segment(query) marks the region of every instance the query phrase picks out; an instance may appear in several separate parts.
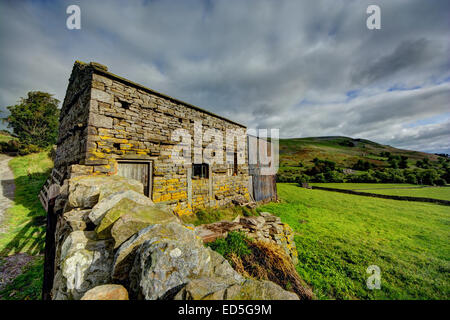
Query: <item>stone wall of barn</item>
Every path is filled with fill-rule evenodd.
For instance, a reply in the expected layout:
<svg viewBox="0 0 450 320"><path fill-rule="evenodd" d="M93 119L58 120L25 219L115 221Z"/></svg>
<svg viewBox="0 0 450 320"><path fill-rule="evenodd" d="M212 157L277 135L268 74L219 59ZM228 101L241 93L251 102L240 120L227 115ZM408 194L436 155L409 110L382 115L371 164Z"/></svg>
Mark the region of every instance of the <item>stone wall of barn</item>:
<svg viewBox="0 0 450 320"><path fill-rule="evenodd" d="M82 164L84 162L88 132L89 105L91 98L91 90L92 68L88 65L79 63L75 63L73 68L65 98L62 107L60 114L60 118L59 135L57 143L57 150L55 160L55 167L59 169L68 167L73 164Z"/></svg>

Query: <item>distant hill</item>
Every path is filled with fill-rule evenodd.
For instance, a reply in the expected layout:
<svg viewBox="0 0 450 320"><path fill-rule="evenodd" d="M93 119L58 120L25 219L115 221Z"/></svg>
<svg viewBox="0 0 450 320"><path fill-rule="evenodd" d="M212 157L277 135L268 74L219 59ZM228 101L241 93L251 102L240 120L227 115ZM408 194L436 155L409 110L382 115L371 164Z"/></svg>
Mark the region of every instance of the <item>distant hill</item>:
<svg viewBox="0 0 450 320"><path fill-rule="evenodd" d="M413 167L417 160L422 160L427 157L430 161L438 161L438 155L415 151L399 149L387 145L383 145L366 139L358 139L340 136L325 136L323 137L293 138L294 139L280 139L280 167L298 167L300 161L305 167L312 165L314 158L326 160L334 161L338 167L345 168L352 168L355 163L359 160L367 161L378 167L388 167L388 158L380 155L383 152L389 152L393 155L405 156L408 157L408 164Z"/></svg>

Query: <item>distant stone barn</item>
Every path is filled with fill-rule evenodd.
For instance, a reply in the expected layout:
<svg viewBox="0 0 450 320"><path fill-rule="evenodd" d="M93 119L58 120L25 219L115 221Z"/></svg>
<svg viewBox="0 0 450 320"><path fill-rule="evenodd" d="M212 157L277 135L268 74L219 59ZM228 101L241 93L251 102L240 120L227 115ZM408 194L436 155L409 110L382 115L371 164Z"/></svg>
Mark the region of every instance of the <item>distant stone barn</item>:
<svg viewBox="0 0 450 320"><path fill-rule="evenodd" d="M215 164L197 163L188 166L174 163L172 156L172 149L178 142L173 141L172 134L176 129L186 129L193 138L196 133L195 123L201 121L204 130L211 128L222 131L224 138L228 129L241 130L245 135L246 127L237 123L192 105L157 92L109 72L105 66L95 63L88 64L77 61L74 65L61 111L59 135L55 161L55 167L59 172L68 173L76 167L86 174L96 174L120 175L138 180L144 184L145 192L155 202L164 202L172 207L178 215L188 214L199 208L224 206L237 199L251 201L252 188L248 164L248 144L236 144L232 163ZM237 155L245 159L243 164L236 161ZM223 148L224 157L226 152L224 143ZM210 143L202 142L203 147Z"/></svg>

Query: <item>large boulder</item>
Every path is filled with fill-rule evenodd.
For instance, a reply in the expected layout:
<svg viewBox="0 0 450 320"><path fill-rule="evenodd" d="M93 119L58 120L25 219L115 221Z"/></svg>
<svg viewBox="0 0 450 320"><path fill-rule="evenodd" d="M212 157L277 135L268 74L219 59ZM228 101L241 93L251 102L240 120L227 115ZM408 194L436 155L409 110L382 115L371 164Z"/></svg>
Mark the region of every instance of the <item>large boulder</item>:
<svg viewBox="0 0 450 320"><path fill-rule="evenodd" d="M112 275L114 281L126 283L128 282L128 276L133 266L135 259L137 249L146 241L150 241L151 243L159 241L159 239L166 239L177 240L184 242L191 242L199 245L201 241L189 228L177 223L174 222L163 225L157 224L149 226L141 230L121 245L116 252L114 259Z"/></svg>
<svg viewBox="0 0 450 320"><path fill-rule="evenodd" d="M57 265L59 265L59 269L55 276L52 295L54 300L68 300L73 299L78 300L90 289L96 286L110 282L113 257L113 240L98 240L94 231L73 231L65 240L61 247Z"/></svg>
<svg viewBox="0 0 450 320"><path fill-rule="evenodd" d="M63 214L63 218L64 220L68 225L72 231L82 231L86 230L88 225L91 223L89 217L88 217L91 210L89 209L82 210L78 209L74 209L70 211Z"/></svg>
<svg viewBox="0 0 450 320"><path fill-rule="evenodd" d="M242 284L241 289L238 294L234 296L230 296L229 299L234 300L240 299L241 300L299 300L299 297L295 293L285 290L277 284L273 282L266 280L258 280L248 279Z"/></svg>
<svg viewBox="0 0 450 320"><path fill-rule="evenodd" d="M115 206L123 199L129 199L141 205L148 206L155 206L152 200L146 196L140 193L133 190L125 190L108 195L110 196L105 197L95 205L89 215L89 219L96 225L100 223L105 215L109 210Z"/></svg>
<svg viewBox="0 0 450 320"><path fill-rule="evenodd" d="M128 291L123 286L115 284L107 284L105 285L101 285L91 289L84 294L81 300L129 300Z"/></svg>
<svg viewBox="0 0 450 320"><path fill-rule="evenodd" d="M207 247L211 259L210 268L210 272L207 276L214 278L224 284L229 285L240 284L244 282L245 278L233 269L229 262L220 254L213 250Z"/></svg>
<svg viewBox="0 0 450 320"><path fill-rule="evenodd" d="M210 274L210 266L211 258L209 252L201 243L200 239L191 241L184 241L160 238L145 241L136 252L136 256L133 267L130 273L130 290L136 298L141 299L151 300L172 298L190 279L197 278ZM195 233L191 233L195 238Z"/></svg>
<svg viewBox="0 0 450 320"><path fill-rule="evenodd" d="M241 288L240 284L229 284L221 282L214 278L206 277L195 279L190 281L178 292L174 298L174 300L226 300L232 297L235 297L239 295Z"/></svg>
<svg viewBox="0 0 450 320"><path fill-rule="evenodd" d="M100 200L112 194L122 191L133 190L139 193L143 193L143 187L142 183L136 180L126 178L119 176L79 176L69 180L68 201L69 208L92 208Z"/></svg>
<svg viewBox="0 0 450 320"><path fill-rule="evenodd" d="M99 225L97 226L96 231L99 237L100 238L104 239L112 237L115 239L115 247L117 247L134 234L140 230L152 224L163 224L178 221L177 217L168 211L164 211L155 206L149 206L140 204L128 198L123 198L105 214Z"/></svg>
<svg viewBox="0 0 450 320"><path fill-rule="evenodd" d="M184 298L188 295L192 300L214 293L210 298L217 299L227 295L228 290L236 290L236 285L244 284L245 278L235 271L224 257L209 248L204 247L201 240L191 228L175 223L164 225L154 225L142 230L122 245L116 253L113 270L113 276L115 280L124 281L131 266L130 279L130 290L135 298L156 299L179 297ZM185 290L185 283L192 284ZM191 292L189 288L198 293Z"/></svg>
<svg viewBox="0 0 450 320"><path fill-rule="evenodd" d="M241 283L225 283L220 279L208 277L204 277L190 280L174 297L175 300L299 300L299 297L295 293L287 291L278 285L270 281L248 279Z"/></svg>

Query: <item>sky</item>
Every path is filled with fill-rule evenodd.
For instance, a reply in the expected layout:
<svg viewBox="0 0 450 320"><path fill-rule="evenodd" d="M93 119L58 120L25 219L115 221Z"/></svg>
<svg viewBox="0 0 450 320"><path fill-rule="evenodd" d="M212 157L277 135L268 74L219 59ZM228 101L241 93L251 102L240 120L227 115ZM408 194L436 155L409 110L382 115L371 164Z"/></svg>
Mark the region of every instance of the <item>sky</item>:
<svg viewBox="0 0 450 320"><path fill-rule="evenodd" d="M109 71L156 90L221 115L252 128L279 128L281 138L320 136L345 136L367 139L400 148L429 152L450 153L450 0L370 0L317 0L311 1L225 0L107 1L99 0L77 1L0 1L0 110L6 115L6 106L14 104L30 90L46 91L63 101L74 60L95 61L108 66ZM66 28L67 7L74 4L81 8L81 30L70 30ZM379 5L381 12L381 30L368 30L366 8L372 4Z"/></svg>

